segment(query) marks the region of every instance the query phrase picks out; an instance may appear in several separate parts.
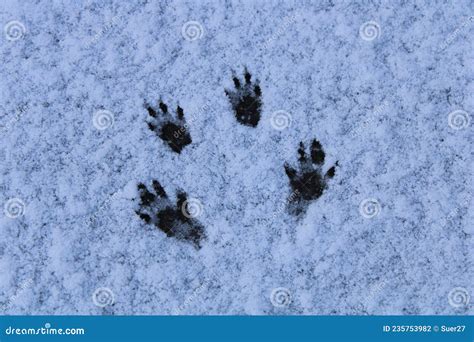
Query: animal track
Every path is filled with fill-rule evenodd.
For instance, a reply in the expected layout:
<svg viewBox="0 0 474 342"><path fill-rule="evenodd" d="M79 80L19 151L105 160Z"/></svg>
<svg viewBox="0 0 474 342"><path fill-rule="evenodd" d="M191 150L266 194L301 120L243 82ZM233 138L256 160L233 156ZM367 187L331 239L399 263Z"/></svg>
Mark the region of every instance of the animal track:
<svg viewBox="0 0 474 342"><path fill-rule="evenodd" d="M229 99L233 108L237 121L245 126L256 127L261 117L261 90L257 80L255 84L251 81L251 75L246 69L244 75L245 83L243 86L240 80L234 75L233 80L236 91L233 91L226 89L225 92Z"/></svg>
<svg viewBox="0 0 474 342"><path fill-rule="evenodd" d="M325 159L325 153L319 141L315 139L311 143L310 159L306 153L304 143L301 142L298 150L299 156L299 171L285 163L284 167L287 175L290 181L290 185L293 191L289 205L290 213L297 215L305 211L309 202L319 198L327 187L327 181L335 176L335 169L338 163L331 167L323 176L322 169Z"/></svg>
<svg viewBox="0 0 474 342"><path fill-rule="evenodd" d="M142 182L137 185L140 198L139 209L135 212L142 220L157 227L168 236L190 243L199 249L206 236L204 227L188 211L188 201L186 193L181 191L177 193L176 205L171 202L162 186L157 180L152 180L153 191L149 190ZM323 167L325 160L325 153L319 141L313 139L308 155L304 145L301 141L298 148L299 160L299 168L294 168L285 162L284 166L292 191L289 201L289 210L291 214L298 216L305 211L310 202L319 198L328 186L328 180L334 177L338 163L331 167L323 174ZM238 122L243 125L256 128L261 117L262 95L258 80L253 83L251 74L245 68L244 75L244 83L235 75L233 79L235 90L225 89L225 93L229 99ZM179 154L185 147L193 142L188 131L183 109L178 105L175 118L168 111L168 106L160 100L159 106L160 114L150 105L146 106L149 116L148 127L169 145L171 149Z"/></svg>
<svg viewBox="0 0 474 342"><path fill-rule="evenodd" d="M146 106L152 122L148 122L149 129L156 133L159 137L169 145L173 151L180 153L185 146L191 144L192 140L187 128L186 122L184 118L184 111L178 104L176 112L176 118L173 118L171 114L168 111L168 106L161 101L160 100L159 107L162 114L158 114L157 111L148 105Z"/></svg>
<svg viewBox="0 0 474 342"><path fill-rule="evenodd" d="M157 180L153 180L152 183L154 193L150 192L143 183L138 184L138 189L140 197L140 207L136 212L139 217L148 224L152 224L164 232L169 237L174 237L179 240L189 242L199 249L201 246L201 242L206 238L204 228L187 210L187 194L181 191L177 193L177 201L176 206L172 204L162 186Z"/></svg>

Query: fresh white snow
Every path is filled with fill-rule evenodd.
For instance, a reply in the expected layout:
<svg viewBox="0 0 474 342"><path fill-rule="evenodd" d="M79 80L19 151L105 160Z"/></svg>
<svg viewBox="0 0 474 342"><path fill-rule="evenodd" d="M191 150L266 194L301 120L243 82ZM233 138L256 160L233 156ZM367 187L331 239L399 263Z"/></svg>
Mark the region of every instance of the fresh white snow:
<svg viewBox="0 0 474 342"><path fill-rule="evenodd" d="M410 2L399 5L387 2L197 1L78 2L5 0L0 3L0 23L4 28L0 43L0 194L4 212L0 217L0 314L473 314L473 244L473 56L474 4L468 0L450 4ZM158 179L174 202L176 191L181 189L203 204L199 220L206 228L208 238L201 250L169 237L137 218L136 184ZM305 216L298 220L288 214L284 205L291 192L283 164L296 164L299 141L307 143L317 137L326 153L325 171L337 161L339 166L325 193L309 206ZM161 98L173 110L179 104L184 110L193 142L177 155L147 127L145 103L156 105ZM239 125L223 89L232 87L232 74L242 77L245 66L262 87L263 115L257 128ZM274 115L279 111L282 120L276 130ZM371 33L362 27L372 22Z"/></svg>

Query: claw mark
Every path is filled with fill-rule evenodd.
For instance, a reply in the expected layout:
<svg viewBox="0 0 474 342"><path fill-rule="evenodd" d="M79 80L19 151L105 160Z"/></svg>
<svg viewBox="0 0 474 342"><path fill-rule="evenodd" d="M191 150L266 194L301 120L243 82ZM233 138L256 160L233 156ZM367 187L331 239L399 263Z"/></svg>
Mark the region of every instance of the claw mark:
<svg viewBox="0 0 474 342"><path fill-rule="evenodd" d="M140 197L139 208L136 213L145 223L154 225L162 231L169 237L173 237L179 240L189 242L199 249L201 246L201 242L206 238L204 227L195 219L183 214L182 206L187 200L187 194L183 191L178 192L176 205L173 205L169 199L164 189L157 180L153 180L152 185L154 193L149 190L143 183L137 185Z"/></svg>
<svg viewBox="0 0 474 342"><path fill-rule="evenodd" d="M187 128L187 124L184 118L184 111L178 104L176 112L176 118L174 118L169 114L167 105L160 100L159 107L161 111L161 115L158 115L157 111L152 107L148 105L146 107L151 120L148 124L149 129L156 133L160 138L168 144L173 151L180 153L185 146L191 144L192 140Z"/></svg>
<svg viewBox="0 0 474 342"><path fill-rule="evenodd" d="M233 80L235 89L234 91L226 89L225 92L231 103L237 121L243 125L252 127L256 127L261 117L261 89L256 80L255 85L251 79L252 77L250 73L245 69L244 76L245 83L242 87L241 81L234 75Z"/></svg>
<svg viewBox="0 0 474 342"><path fill-rule="evenodd" d="M334 177L336 169L337 163L333 166L323 175L321 170L325 160L325 153L319 141L313 139L310 150L310 159L307 154L303 142L300 142L298 150L299 158L299 170L297 170L287 163L284 164L285 171L290 181L290 185L293 191L291 201L289 201L290 207L290 212L296 216L305 212L310 202L319 198L327 188L328 180Z"/></svg>

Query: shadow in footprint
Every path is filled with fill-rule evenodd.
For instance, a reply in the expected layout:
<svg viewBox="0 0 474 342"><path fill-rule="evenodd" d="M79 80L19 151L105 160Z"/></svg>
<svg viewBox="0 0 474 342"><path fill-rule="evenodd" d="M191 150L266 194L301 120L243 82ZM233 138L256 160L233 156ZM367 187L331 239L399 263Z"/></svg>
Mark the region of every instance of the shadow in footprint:
<svg viewBox="0 0 474 342"><path fill-rule="evenodd" d="M256 82L252 82L251 78L252 78L251 74L245 69L244 77L245 81L244 85L235 75L233 79L235 90L231 90L225 89L225 92L229 99L233 109L237 121L243 125L253 127L257 126L261 116L261 89L258 83L258 79Z"/></svg>
<svg viewBox="0 0 474 342"><path fill-rule="evenodd" d="M292 192L288 201L289 211L293 215L298 216L305 213L308 205L313 201L319 198L328 185L328 180L334 177L337 164L329 168L327 172L323 175L322 169L325 159L325 153L319 141L313 139L310 150L310 156L307 155L303 142L301 142L298 150L299 158L299 166L298 170L292 167L287 163L284 165L286 173L289 179Z"/></svg>
<svg viewBox="0 0 474 342"><path fill-rule="evenodd" d="M139 217L148 224L152 224L164 232L169 237L173 237L179 240L191 243L197 248L201 248L201 242L206 238L204 228L193 216L188 210L187 205L187 194L183 192L177 192L177 201L175 205L171 203L165 191L161 185L157 180L153 180L152 184L154 192L149 191L147 187L142 183L138 184L138 189L140 197L139 209L136 212Z"/></svg>
<svg viewBox="0 0 474 342"><path fill-rule="evenodd" d="M161 139L167 143L174 152L180 153L184 147L192 143L192 140L187 128L188 128L184 117L184 110L179 106L177 106L175 119L168 111L168 106L160 101L159 106L161 113L157 113L155 109L148 105L146 106L150 119L148 123L149 129L156 133Z"/></svg>

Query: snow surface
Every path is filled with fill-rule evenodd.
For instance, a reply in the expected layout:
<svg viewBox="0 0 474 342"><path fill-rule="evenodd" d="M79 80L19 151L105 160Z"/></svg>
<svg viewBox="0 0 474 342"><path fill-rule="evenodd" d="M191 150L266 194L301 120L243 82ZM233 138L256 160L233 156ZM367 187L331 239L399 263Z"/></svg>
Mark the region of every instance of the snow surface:
<svg viewBox="0 0 474 342"><path fill-rule="evenodd" d="M473 60L474 4L470 0L451 2L407 1L399 4L377 1L187 1L0 1L0 23L4 28L0 40L0 190L5 209L0 218L0 314L473 314L473 200ZM209 237L200 251L147 225L135 215L137 182L149 183L157 178L172 198L180 188L202 203L201 221ZM297 221L284 209L290 190L283 163L297 164L297 144L319 138L327 155L326 169L338 161L339 165L326 193L310 205L305 216ZM193 141L179 156L147 128L145 102L156 104L160 98L174 109L177 104L183 107ZM255 129L238 124L223 89L232 87L232 73L241 76L245 67L261 82L263 107L261 122ZM292 120L290 126L278 131L270 118L278 110ZM110 125L93 119L99 110L109 111ZM373 198L372 212L360 205ZM371 22L375 31L365 31L364 23Z"/></svg>

